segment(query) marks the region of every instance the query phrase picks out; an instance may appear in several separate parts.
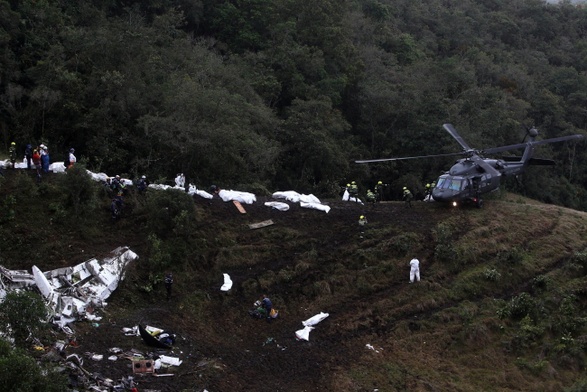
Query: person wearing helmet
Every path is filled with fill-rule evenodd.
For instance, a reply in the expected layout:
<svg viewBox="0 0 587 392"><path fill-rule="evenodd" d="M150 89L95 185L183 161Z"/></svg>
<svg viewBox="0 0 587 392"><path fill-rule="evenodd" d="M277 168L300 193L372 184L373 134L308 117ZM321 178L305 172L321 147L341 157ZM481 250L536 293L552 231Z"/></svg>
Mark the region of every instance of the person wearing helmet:
<svg viewBox="0 0 587 392"><path fill-rule="evenodd" d="M372 203L374 205L376 201L376 197L375 193L373 193L370 189L367 191L366 198L368 203Z"/></svg>
<svg viewBox="0 0 587 392"><path fill-rule="evenodd" d="M349 190L349 201L353 200L353 201L357 202L358 200L358 196L359 190L357 185L355 181L352 181Z"/></svg>
<svg viewBox="0 0 587 392"><path fill-rule="evenodd" d="M424 200L427 201L431 199L432 191L433 187L431 183L427 183L425 186L425 196Z"/></svg>
<svg viewBox="0 0 587 392"><path fill-rule="evenodd" d="M412 207L411 202L413 198L413 194L411 192L408 188L404 186L403 189L403 200L405 201L406 205L406 207L410 208Z"/></svg>
<svg viewBox="0 0 587 392"><path fill-rule="evenodd" d="M368 223L367 218L363 215L361 215L358 222L360 226L364 226Z"/></svg>
<svg viewBox="0 0 587 392"><path fill-rule="evenodd" d="M25 150L25 156L27 164L27 168L29 171L32 167L32 162L33 148L31 144L27 144Z"/></svg>
<svg viewBox="0 0 587 392"><path fill-rule="evenodd" d="M15 164L17 155L16 144L15 142L11 142L11 144L9 148L9 155L11 164L13 169L15 168Z"/></svg>
<svg viewBox="0 0 587 392"><path fill-rule="evenodd" d="M146 190L148 186L148 183L145 175L144 175L138 180L137 185L137 189L139 193L139 194L143 194Z"/></svg>
<svg viewBox="0 0 587 392"><path fill-rule="evenodd" d="M50 155L47 146L42 144L41 146L42 146L40 153L41 157L41 166L44 173L48 173L49 172L50 160Z"/></svg>
<svg viewBox="0 0 587 392"><path fill-rule="evenodd" d="M376 192L377 202L379 202L384 200L384 187L388 185L387 184L383 184L383 182L379 180L376 186Z"/></svg>

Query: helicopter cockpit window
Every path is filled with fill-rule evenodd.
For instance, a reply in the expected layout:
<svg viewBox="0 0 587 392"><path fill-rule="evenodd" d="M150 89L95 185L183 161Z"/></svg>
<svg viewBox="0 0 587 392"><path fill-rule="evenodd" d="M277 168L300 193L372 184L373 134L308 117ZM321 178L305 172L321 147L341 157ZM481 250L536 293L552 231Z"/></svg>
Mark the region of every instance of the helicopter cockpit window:
<svg viewBox="0 0 587 392"><path fill-rule="evenodd" d="M444 185L447 180L447 176L440 176L438 180L436 186L436 188L443 189Z"/></svg>
<svg viewBox="0 0 587 392"><path fill-rule="evenodd" d="M441 176L438 181L437 188L458 191L462 189L466 183L463 178L446 176L446 177Z"/></svg>
<svg viewBox="0 0 587 392"><path fill-rule="evenodd" d="M464 183L462 179L458 178L452 178L450 185L450 189L455 191L459 191L463 185Z"/></svg>

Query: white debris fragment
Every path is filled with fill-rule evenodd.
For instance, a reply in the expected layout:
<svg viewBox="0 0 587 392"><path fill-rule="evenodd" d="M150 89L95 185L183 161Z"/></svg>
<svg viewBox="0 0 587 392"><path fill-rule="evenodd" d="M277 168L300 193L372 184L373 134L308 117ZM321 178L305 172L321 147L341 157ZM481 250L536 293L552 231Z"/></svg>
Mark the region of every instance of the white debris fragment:
<svg viewBox="0 0 587 392"><path fill-rule="evenodd" d="M233 283L228 274L224 273L223 275L224 279L224 283L221 288L220 290L223 291L227 291L231 289Z"/></svg>
<svg viewBox="0 0 587 392"><path fill-rule="evenodd" d="M167 356L163 355L160 355L159 358L160 359L162 364L164 364L174 366L180 366L183 361L176 357Z"/></svg>
<svg viewBox="0 0 587 392"><path fill-rule="evenodd" d="M371 350L376 351L374 352L378 353L382 350L384 349L381 348L377 349L373 346L370 344L366 344L366 347Z"/></svg>

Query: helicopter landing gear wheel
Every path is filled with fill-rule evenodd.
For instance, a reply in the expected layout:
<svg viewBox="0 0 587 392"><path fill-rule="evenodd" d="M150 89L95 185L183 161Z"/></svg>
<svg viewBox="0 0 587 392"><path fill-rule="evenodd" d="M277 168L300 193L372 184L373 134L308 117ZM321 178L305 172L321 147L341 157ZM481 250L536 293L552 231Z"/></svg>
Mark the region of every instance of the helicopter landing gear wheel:
<svg viewBox="0 0 587 392"><path fill-rule="evenodd" d="M478 199L476 203L476 207L478 208L482 208L484 203L482 199Z"/></svg>

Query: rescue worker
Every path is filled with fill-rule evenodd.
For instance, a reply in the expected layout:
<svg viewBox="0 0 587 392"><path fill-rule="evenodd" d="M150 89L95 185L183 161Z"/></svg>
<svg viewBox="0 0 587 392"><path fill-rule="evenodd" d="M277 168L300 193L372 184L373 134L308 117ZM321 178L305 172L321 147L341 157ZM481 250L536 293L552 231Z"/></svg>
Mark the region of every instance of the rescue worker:
<svg viewBox="0 0 587 392"><path fill-rule="evenodd" d="M139 180L137 184L137 189L139 193L139 194L143 194L147 188L148 187L148 183L145 175L143 175Z"/></svg>
<svg viewBox="0 0 587 392"><path fill-rule="evenodd" d="M411 268L410 271L410 283L412 283L415 281L420 281L420 279L419 260L417 258L413 258L410 262L409 264Z"/></svg>
<svg viewBox="0 0 587 392"><path fill-rule="evenodd" d="M50 162L50 155L48 150L48 146L41 144L41 152L40 150L41 158L41 163L42 169L44 173L48 173L49 172Z"/></svg>
<svg viewBox="0 0 587 392"><path fill-rule="evenodd" d="M359 218L359 219L358 223L361 231L360 232L359 238L362 239L364 238L364 228L368 222L366 217L363 215L362 214Z"/></svg>
<svg viewBox="0 0 587 392"><path fill-rule="evenodd" d="M431 199L432 195L432 190L433 188L431 183L427 183L425 186L425 195L424 199L425 201L429 201Z"/></svg>
<svg viewBox="0 0 587 392"><path fill-rule="evenodd" d="M27 164L27 169L31 170L32 161L33 149L31 144L27 144L25 151L25 156Z"/></svg>
<svg viewBox="0 0 587 392"><path fill-rule="evenodd" d="M9 148L9 156L11 164L13 169L15 168L16 157L17 155L16 144L15 142L11 142L11 144Z"/></svg>
<svg viewBox="0 0 587 392"><path fill-rule="evenodd" d="M34 164L37 174L37 180L40 181L41 177L41 156L37 148L33 150L32 158L33 166Z"/></svg>
<svg viewBox="0 0 587 392"><path fill-rule="evenodd" d="M354 199L354 201L358 201L358 194L359 192L358 187L355 181L352 181L350 185L349 192L349 202L353 197Z"/></svg>
<svg viewBox="0 0 587 392"><path fill-rule="evenodd" d="M377 202L383 201L384 199L384 188L386 184L383 184L382 181L378 181L378 182L376 186Z"/></svg>
<svg viewBox="0 0 587 392"><path fill-rule="evenodd" d="M171 299L173 280L173 276L171 272L170 272L166 274L164 281L165 286L167 295L167 299L168 301Z"/></svg>
<svg viewBox="0 0 587 392"><path fill-rule="evenodd" d="M262 308L266 311L266 316L268 321L272 320L271 319L272 302L271 301L266 294L264 294L262 295L261 304Z"/></svg>
<svg viewBox="0 0 587 392"><path fill-rule="evenodd" d="M376 195L370 190L367 191L366 199L368 203L370 203L375 204L375 203L377 199Z"/></svg>
<svg viewBox="0 0 587 392"><path fill-rule="evenodd" d="M363 215L361 215L358 222L360 226L364 226L368 223L367 218Z"/></svg>
<svg viewBox="0 0 587 392"><path fill-rule="evenodd" d="M68 158L68 163L66 169L70 169L77 161L76 157L74 154L75 151L74 148L70 148Z"/></svg>
<svg viewBox="0 0 587 392"><path fill-rule="evenodd" d="M410 208L412 207L411 202L413 198L413 194L411 192L408 188L404 186L403 189L403 199L406 203L406 207Z"/></svg>

